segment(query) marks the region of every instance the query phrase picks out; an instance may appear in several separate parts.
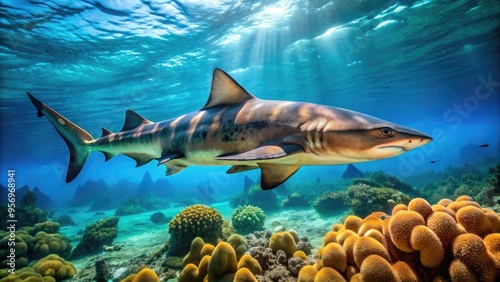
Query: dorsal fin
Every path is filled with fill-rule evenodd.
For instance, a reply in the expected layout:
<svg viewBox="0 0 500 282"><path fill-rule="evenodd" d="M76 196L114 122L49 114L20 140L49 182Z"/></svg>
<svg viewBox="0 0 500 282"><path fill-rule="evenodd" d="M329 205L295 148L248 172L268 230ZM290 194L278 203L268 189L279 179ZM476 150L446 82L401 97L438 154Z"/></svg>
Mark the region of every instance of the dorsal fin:
<svg viewBox="0 0 500 282"><path fill-rule="evenodd" d="M101 137L104 137L112 134L114 133L109 130L105 128L102 128L102 133Z"/></svg>
<svg viewBox="0 0 500 282"><path fill-rule="evenodd" d="M121 131L126 131L134 129L142 125L148 124L153 122L146 119L137 113L129 109L126 112L125 122Z"/></svg>
<svg viewBox="0 0 500 282"><path fill-rule="evenodd" d="M216 68L213 73L212 83L209 98L205 106L201 110L219 106L225 106L243 103L247 101L256 98L249 93L239 84L231 77L227 73L220 69Z"/></svg>

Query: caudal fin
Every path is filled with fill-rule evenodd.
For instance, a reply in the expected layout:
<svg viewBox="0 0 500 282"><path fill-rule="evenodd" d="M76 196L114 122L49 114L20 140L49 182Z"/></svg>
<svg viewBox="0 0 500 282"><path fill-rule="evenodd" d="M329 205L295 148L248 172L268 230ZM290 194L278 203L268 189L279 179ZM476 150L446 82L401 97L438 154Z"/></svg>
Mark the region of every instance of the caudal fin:
<svg viewBox="0 0 500 282"><path fill-rule="evenodd" d="M34 97L29 93L27 93L31 101L37 109L37 116L40 117L45 116L51 123L66 143L70 152L70 159L66 178L66 182L68 183L75 179L81 171L90 151L85 145L88 142L93 140L92 136L84 130L73 123Z"/></svg>

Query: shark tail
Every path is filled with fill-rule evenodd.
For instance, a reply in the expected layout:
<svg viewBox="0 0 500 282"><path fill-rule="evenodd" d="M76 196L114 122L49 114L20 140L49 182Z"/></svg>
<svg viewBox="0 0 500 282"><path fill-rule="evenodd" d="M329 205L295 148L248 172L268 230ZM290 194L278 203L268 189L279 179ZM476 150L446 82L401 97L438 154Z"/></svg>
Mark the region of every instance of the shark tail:
<svg viewBox="0 0 500 282"><path fill-rule="evenodd" d="M29 93L27 93L31 101L37 109L37 116L40 117L45 116L51 123L66 143L69 149L70 157L66 178L66 182L68 183L75 179L82 169L91 150L85 145L90 141L94 140L92 136L84 130L73 123L34 97Z"/></svg>

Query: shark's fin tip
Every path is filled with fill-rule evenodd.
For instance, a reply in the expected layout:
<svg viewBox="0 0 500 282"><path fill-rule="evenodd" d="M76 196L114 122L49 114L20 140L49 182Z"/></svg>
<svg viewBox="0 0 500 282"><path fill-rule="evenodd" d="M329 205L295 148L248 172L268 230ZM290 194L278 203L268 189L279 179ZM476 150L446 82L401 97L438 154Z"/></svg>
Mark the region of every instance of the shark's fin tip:
<svg viewBox="0 0 500 282"><path fill-rule="evenodd" d="M243 87L224 71L218 68L215 68L213 74L212 83L209 98L206 104L201 110L219 106L225 106L243 103L247 101L256 98L246 91Z"/></svg>
<svg viewBox="0 0 500 282"><path fill-rule="evenodd" d="M142 125L153 123L137 113L129 109L126 112L125 122L121 130L122 131L126 131L135 129Z"/></svg>

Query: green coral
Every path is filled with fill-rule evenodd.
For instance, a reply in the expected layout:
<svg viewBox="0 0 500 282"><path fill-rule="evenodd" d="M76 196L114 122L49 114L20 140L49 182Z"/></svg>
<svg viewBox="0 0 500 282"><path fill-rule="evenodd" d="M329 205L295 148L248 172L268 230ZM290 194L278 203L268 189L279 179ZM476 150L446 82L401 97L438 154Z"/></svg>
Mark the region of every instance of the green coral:
<svg viewBox="0 0 500 282"><path fill-rule="evenodd" d="M329 216L341 213L347 209L347 207L344 201L343 192L336 192L326 191L323 195L319 197L313 202L313 206L316 211L320 214L324 216Z"/></svg>
<svg viewBox="0 0 500 282"><path fill-rule="evenodd" d="M53 234L58 232L60 228L60 224L57 222L45 221L47 222L44 222L38 223L34 225L30 232L31 235L35 235L39 232L44 232L48 233Z"/></svg>
<svg viewBox="0 0 500 282"><path fill-rule="evenodd" d="M57 281L53 278L55 277L47 276L43 276L30 267L24 267L20 269L16 269L15 273L13 274L8 273L5 269L5 273L4 274L4 270L0 270L0 282L53 282Z"/></svg>
<svg viewBox="0 0 500 282"><path fill-rule="evenodd" d="M85 255L99 253L102 249L102 245L112 245L112 244L118 233L118 226L119 218L115 216L103 219L102 219L86 227L82 239L72 253L71 257L79 257Z"/></svg>
<svg viewBox="0 0 500 282"><path fill-rule="evenodd" d="M244 206L239 206L234 210L231 218L233 227L235 228L238 233L243 234L247 234L256 231L262 230L266 219L266 216L261 208L250 205L246 205Z"/></svg>
<svg viewBox="0 0 500 282"><path fill-rule="evenodd" d="M488 176L486 180L486 184L491 187L492 187L494 192L496 193L500 193L500 165L498 165L495 167L489 168L488 172Z"/></svg>
<svg viewBox="0 0 500 282"><path fill-rule="evenodd" d="M67 238L67 237L61 234L48 234L44 231L40 231L33 237L36 243L33 249L33 252L36 258L44 257L50 254L56 254L64 258L68 258L71 253L72 245Z"/></svg>
<svg viewBox="0 0 500 282"><path fill-rule="evenodd" d="M409 195L416 197L420 196L419 191L415 190L412 186L399 180L397 177L386 173L382 171L376 171L374 172L370 172L366 174L364 178L357 179L353 180L352 185L361 184L365 184L372 187L377 187L382 188L382 187L395 189Z"/></svg>
<svg viewBox="0 0 500 282"><path fill-rule="evenodd" d="M19 205L16 204L15 215L15 219L19 219L16 226L18 228L25 226L33 226L34 224L47 221L49 214L36 207L36 203L37 199L35 193L28 191L21 200ZM8 206L6 204L0 206L0 218L4 219L9 218L12 214L9 210ZM5 230L8 225L6 220L2 220L0 223L0 229Z"/></svg>
<svg viewBox="0 0 500 282"><path fill-rule="evenodd" d="M201 237L205 242L215 245L222 235L222 223L223 225L222 215L216 210L214 208L199 204L187 207L183 210L172 219L169 224L169 231L170 235L169 248L168 252L170 256L182 256L188 253L189 251L192 240L197 237Z"/></svg>
<svg viewBox="0 0 500 282"><path fill-rule="evenodd" d="M137 199L138 198L132 197L126 201L115 211L115 215L120 216L125 215L129 215L142 213L146 211L139 203Z"/></svg>
<svg viewBox="0 0 500 282"><path fill-rule="evenodd" d="M395 204L398 203L408 204L411 199L409 196L395 189L382 187L372 187L365 184L359 184L355 185L352 185L348 188L343 197L346 203L352 210L354 214L362 218L368 215L375 210L390 213Z"/></svg>
<svg viewBox="0 0 500 282"><path fill-rule="evenodd" d="M73 264L54 254L51 254L41 259L35 263L32 267L33 270L38 273L45 277L46 276L53 277L58 281L66 279L73 277L76 273L76 268Z"/></svg>
<svg viewBox="0 0 500 282"><path fill-rule="evenodd" d="M1 259L0 264L0 268L9 268L10 258L6 257L10 255L10 249L15 249L15 256L16 262L15 260L16 267L22 267L27 266L29 262L28 258L29 246L29 237L28 239L28 243L24 241L22 236L16 232L15 237L11 241L11 232L0 231L0 257Z"/></svg>

